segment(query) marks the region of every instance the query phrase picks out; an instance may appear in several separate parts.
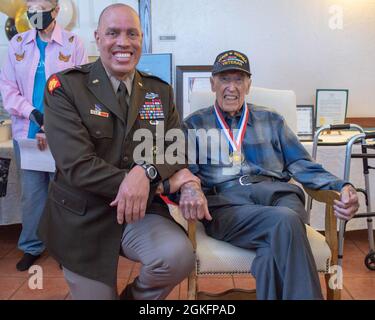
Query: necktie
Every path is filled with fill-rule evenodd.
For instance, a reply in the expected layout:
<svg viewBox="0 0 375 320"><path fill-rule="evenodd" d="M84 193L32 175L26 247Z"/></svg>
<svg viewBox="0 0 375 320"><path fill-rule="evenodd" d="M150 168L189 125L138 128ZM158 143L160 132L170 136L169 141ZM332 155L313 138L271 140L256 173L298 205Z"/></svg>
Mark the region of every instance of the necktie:
<svg viewBox="0 0 375 320"><path fill-rule="evenodd" d="M122 111L123 111L125 123L127 122L128 109L128 105L126 101L127 89L123 81L121 81L117 92L117 98Z"/></svg>

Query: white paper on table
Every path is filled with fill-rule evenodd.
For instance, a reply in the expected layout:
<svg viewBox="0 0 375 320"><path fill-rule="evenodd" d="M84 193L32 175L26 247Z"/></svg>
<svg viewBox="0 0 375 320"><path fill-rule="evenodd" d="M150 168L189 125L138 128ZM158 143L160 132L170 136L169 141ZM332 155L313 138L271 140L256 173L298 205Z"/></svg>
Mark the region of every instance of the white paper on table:
<svg viewBox="0 0 375 320"><path fill-rule="evenodd" d="M17 141L19 145L20 150L21 164L21 169L37 171L48 172L55 172L55 162L53 157L48 146L43 152L38 149L37 142L35 139L19 139Z"/></svg>

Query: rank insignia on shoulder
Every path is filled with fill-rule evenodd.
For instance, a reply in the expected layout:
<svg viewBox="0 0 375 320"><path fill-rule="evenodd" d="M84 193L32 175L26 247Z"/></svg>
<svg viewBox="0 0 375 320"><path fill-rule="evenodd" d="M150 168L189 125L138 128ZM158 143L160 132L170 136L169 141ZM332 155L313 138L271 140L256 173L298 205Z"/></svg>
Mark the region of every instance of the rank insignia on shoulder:
<svg viewBox="0 0 375 320"><path fill-rule="evenodd" d="M23 40L22 36L18 36L16 41L19 42L21 42Z"/></svg>
<svg viewBox="0 0 375 320"><path fill-rule="evenodd" d="M66 56L60 52L59 53L59 60L67 63L67 61L68 63L71 57L71 55L68 55Z"/></svg>
<svg viewBox="0 0 375 320"><path fill-rule="evenodd" d="M58 77L55 75L53 75L50 79L47 85L49 93L52 95L53 95L54 91L62 86L60 81Z"/></svg>

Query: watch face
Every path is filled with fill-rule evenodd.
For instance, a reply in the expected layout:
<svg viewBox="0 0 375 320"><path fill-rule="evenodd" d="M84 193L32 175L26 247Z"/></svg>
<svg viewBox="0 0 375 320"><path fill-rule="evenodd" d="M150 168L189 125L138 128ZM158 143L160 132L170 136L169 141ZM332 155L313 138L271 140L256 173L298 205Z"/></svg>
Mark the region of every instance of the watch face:
<svg viewBox="0 0 375 320"><path fill-rule="evenodd" d="M156 178L157 174L157 173L156 169L152 166L150 166L147 170L150 180L151 178L152 180Z"/></svg>

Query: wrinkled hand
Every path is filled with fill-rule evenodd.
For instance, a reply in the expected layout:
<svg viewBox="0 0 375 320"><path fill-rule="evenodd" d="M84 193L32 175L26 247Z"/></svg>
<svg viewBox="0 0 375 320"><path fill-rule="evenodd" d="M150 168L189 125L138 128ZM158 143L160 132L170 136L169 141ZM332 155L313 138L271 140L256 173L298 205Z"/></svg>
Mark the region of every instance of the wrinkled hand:
<svg viewBox="0 0 375 320"><path fill-rule="evenodd" d="M125 221L129 224L136 222L144 218L150 190L150 181L147 177L143 168L139 166L136 166L130 171L121 184L117 195L114 201L109 206L113 207L117 206L117 222L122 225Z"/></svg>
<svg viewBox="0 0 375 320"><path fill-rule="evenodd" d="M42 151L46 150L48 145L47 140L45 133L37 133L36 135L37 145L39 150Z"/></svg>
<svg viewBox="0 0 375 320"><path fill-rule="evenodd" d="M189 170L185 168L185 169L180 170L173 175L173 176L169 178L170 188L170 193L172 194L180 190L183 185L189 182L195 182L199 184L200 186L200 179L194 175Z"/></svg>
<svg viewBox="0 0 375 320"><path fill-rule="evenodd" d="M207 200L204 194L201 189L200 185L196 182L188 182L181 187L181 195L180 199L179 206L183 215L186 220L203 220L201 219L213 220L209 212L208 207Z"/></svg>
<svg viewBox="0 0 375 320"><path fill-rule="evenodd" d="M358 210L359 206L358 197L356 190L350 185L346 185L341 189L341 194L340 201L335 200L334 209L335 214L337 218L344 220L348 220L352 219L355 214Z"/></svg>

